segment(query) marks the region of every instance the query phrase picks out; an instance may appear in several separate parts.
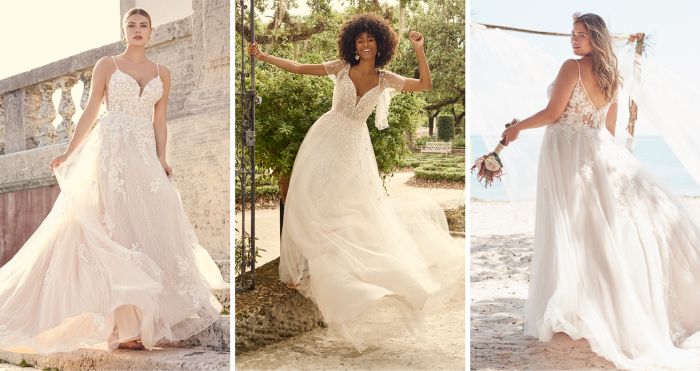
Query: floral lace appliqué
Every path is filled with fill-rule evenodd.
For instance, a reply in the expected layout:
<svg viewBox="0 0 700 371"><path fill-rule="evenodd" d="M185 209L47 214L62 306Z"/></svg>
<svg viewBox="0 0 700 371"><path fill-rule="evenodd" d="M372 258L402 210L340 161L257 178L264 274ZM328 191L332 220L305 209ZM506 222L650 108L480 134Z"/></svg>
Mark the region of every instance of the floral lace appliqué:
<svg viewBox="0 0 700 371"><path fill-rule="evenodd" d="M78 243L77 250L79 256L81 260L82 260L86 263L89 263L90 259L88 254L87 247L84 243Z"/></svg>
<svg viewBox="0 0 700 371"><path fill-rule="evenodd" d="M616 190L613 193L614 198L618 201L621 212L626 216L629 217L630 215L631 198L628 193Z"/></svg>
<svg viewBox="0 0 700 371"><path fill-rule="evenodd" d="M108 232L110 238L114 237L113 236L113 230L115 225L112 220L111 216L106 212L103 215L103 222Z"/></svg>
<svg viewBox="0 0 700 371"><path fill-rule="evenodd" d="M591 180L593 174L592 170L594 166L594 162L586 157L587 156L582 156L580 161L584 163L583 164L580 169L582 176L589 180Z"/></svg>
<svg viewBox="0 0 700 371"><path fill-rule="evenodd" d="M112 168L109 175L109 181L116 194L121 194L123 198L123 202L126 203L127 201L126 197L126 193L124 189L125 180L121 178L121 176L124 170L123 167L125 162L123 158L119 157L115 159L115 160Z"/></svg>
<svg viewBox="0 0 700 371"><path fill-rule="evenodd" d="M0 336L5 336L11 333L12 332L8 329L7 325L4 325L0 326Z"/></svg>
<svg viewBox="0 0 700 371"><path fill-rule="evenodd" d="M155 193L156 192L157 192L160 187L160 179L156 179L156 180L150 183L151 188L151 192Z"/></svg>

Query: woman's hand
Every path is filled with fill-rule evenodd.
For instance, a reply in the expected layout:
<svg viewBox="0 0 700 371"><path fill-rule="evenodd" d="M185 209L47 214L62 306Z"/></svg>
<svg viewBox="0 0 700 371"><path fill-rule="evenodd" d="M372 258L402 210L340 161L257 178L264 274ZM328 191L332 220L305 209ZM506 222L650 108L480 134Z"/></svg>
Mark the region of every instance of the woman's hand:
<svg viewBox="0 0 700 371"><path fill-rule="evenodd" d="M518 126L518 124L514 124L507 128L502 134L501 138L506 138L505 141L504 146L508 146L508 144L516 140L518 137L521 130Z"/></svg>
<svg viewBox="0 0 700 371"><path fill-rule="evenodd" d="M254 55L258 58L262 56L264 53L260 50L258 45L257 43L253 43L248 45L247 53L249 56Z"/></svg>
<svg viewBox="0 0 700 371"><path fill-rule="evenodd" d="M422 48L423 46L424 39L422 34L416 31L411 31L409 34L409 39L414 48Z"/></svg>
<svg viewBox="0 0 700 371"><path fill-rule="evenodd" d="M53 176L54 174L54 170L63 164L66 160L68 156L68 155L64 153L53 158L51 162L50 163L50 168L51 170Z"/></svg>
<svg viewBox="0 0 700 371"><path fill-rule="evenodd" d="M160 159L160 162L167 176L170 177L172 176L172 170L167 164L165 160L166 159Z"/></svg>

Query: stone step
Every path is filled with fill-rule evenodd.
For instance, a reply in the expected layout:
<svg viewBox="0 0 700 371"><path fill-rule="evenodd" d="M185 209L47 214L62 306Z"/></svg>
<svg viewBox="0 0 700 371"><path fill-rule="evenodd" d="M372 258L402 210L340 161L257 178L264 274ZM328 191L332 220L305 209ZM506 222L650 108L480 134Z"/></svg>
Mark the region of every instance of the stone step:
<svg viewBox="0 0 700 371"><path fill-rule="evenodd" d="M229 282L230 282L230 260L215 260L215 262L219 268L223 277L224 281Z"/></svg>
<svg viewBox="0 0 700 371"><path fill-rule="evenodd" d="M230 351L215 351L168 347L163 348L157 348L152 351L144 350L127 350L121 349L110 352L93 349L82 349L66 354L57 353L49 355L42 355L10 352L0 349L0 358L14 365L19 365L22 360L27 364L38 369L51 368L56 368L60 370L155 370L231 370ZM69 360L68 358L78 358L82 359Z"/></svg>
<svg viewBox="0 0 700 371"><path fill-rule="evenodd" d="M230 308L230 289L214 289L212 290L214 295L223 306L226 311L230 313L231 309Z"/></svg>
<svg viewBox="0 0 700 371"><path fill-rule="evenodd" d="M189 348L209 350L220 351L230 351L230 315L225 315L220 317L217 321L201 332L194 335L187 339L180 341L163 345L163 347L170 347ZM191 319L195 321L199 319Z"/></svg>

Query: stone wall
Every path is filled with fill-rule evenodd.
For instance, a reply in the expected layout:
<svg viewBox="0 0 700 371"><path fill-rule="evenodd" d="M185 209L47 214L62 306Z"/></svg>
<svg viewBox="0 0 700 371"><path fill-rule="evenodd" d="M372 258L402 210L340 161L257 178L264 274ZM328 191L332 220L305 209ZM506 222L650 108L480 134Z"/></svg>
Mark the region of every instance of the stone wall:
<svg viewBox="0 0 700 371"><path fill-rule="evenodd" d="M173 170L183 204L202 246L217 260L228 260L230 241L230 112L229 31L230 3L226 0L192 0L192 16L156 26L153 37L154 46L146 49L146 57L167 67L171 73L171 87L166 118L168 129L166 159ZM56 137L43 146L37 138L37 133L44 124L39 109L56 111L52 104L47 108L37 87L44 82L53 83L63 77L79 77L87 71L87 76L101 57L121 54L124 49L120 42L114 42L5 79L0 80L0 146L4 145L4 155L0 155L0 196L10 199L22 198L22 194L6 195L2 194L32 190L45 195L52 205L57 195L56 179L51 175L48 164L53 157L65 151L67 143L56 144ZM8 242L0 242L0 256L4 257L27 241L12 236L30 236L38 226L31 224L17 224L13 219L0 219L0 241L14 241L11 248ZM31 220L43 220L50 209L35 208L18 211Z"/></svg>

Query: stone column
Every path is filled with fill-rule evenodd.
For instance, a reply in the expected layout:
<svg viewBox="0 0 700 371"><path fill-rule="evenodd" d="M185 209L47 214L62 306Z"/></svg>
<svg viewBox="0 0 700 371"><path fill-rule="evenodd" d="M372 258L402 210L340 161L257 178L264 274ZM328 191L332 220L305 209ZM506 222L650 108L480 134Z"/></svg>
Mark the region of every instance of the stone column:
<svg viewBox="0 0 700 371"><path fill-rule="evenodd" d="M72 137L74 128L74 124L71 118L75 114L76 110L71 94L72 87L79 81L75 77L63 76L54 80L54 84L58 86L61 90L61 98L59 103L58 112L61 115L62 119L61 123L56 127L57 143L68 143Z"/></svg>
<svg viewBox="0 0 700 371"><path fill-rule="evenodd" d="M5 121L4 100L4 96L0 94L0 155L4 155L5 153Z"/></svg>
<svg viewBox="0 0 700 371"><path fill-rule="evenodd" d="M91 82L92 72L88 70L82 71L77 74L78 79L79 79L83 82L84 88L81 99L80 104L81 109L85 110L89 99L89 94L91 87Z"/></svg>
<svg viewBox="0 0 700 371"><path fill-rule="evenodd" d="M32 86L27 87L8 92L3 94L5 124L4 143L4 153L8 154L36 148L36 144L34 135L41 127L41 120L39 117L39 110L41 103L41 94Z"/></svg>
<svg viewBox="0 0 700 371"><path fill-rule="evenodd" d="M56 144L56 132L52 124L53 120L58 116L52 101L52 95L58 87L49 81L36 85L36 89L40 91L42 95L42 103L39 112L43 124L36 134L35 139L39 148L54 144Z"/></svg>

